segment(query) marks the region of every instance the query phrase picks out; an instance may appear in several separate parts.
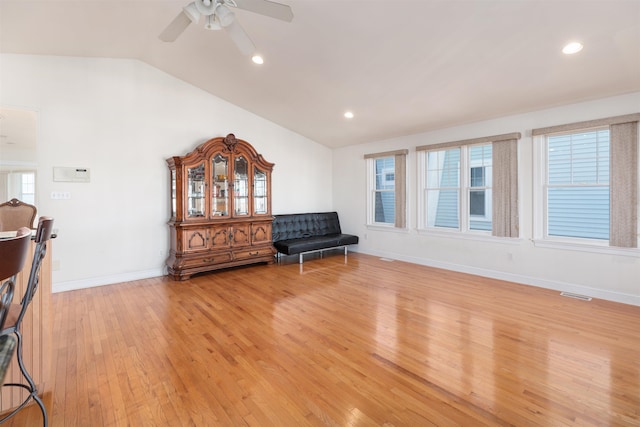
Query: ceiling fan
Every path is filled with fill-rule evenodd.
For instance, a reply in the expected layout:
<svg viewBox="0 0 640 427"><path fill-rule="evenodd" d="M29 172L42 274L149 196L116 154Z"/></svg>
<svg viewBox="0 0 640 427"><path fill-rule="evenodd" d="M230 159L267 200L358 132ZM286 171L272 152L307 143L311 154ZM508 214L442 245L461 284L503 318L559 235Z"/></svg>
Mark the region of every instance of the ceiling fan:
<svg viewBox="0 0 640 427"><path fill-rule="evenodd" d="M235 18L235 14L229 8L237 8L289 22L294 18L290 6L266 0L194 0L186 6L178 15L164 30L159 37L162 41L173 42L182 34L191 23L197 23L202 15L206 18L205 29L216 30L224 29L235 43L242 54L251 55L255 53L255 45Z"/></svg>

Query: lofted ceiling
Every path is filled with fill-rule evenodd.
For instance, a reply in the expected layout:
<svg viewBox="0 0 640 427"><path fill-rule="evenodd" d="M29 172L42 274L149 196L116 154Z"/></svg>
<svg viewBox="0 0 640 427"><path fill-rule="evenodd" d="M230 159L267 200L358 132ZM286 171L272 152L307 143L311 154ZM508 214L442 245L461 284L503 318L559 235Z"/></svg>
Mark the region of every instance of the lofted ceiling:
<svg viewBox="0 0 640 427"><path fill-rule="evenodd" d="M640 90L640 1L524 0L279 0L291 6L295 18L289 23L234 8L235 15L266 61L258 67L240 53L225 32L204 30L204 19L197 25L192 25L173 43L162 42L157 37L189 1L141 0L0 0L0 52L11 53L138 59L236 105L327 146L336 147L384 139ZM579 39L585 46L581 53L568 57L560 52L565 43ZM345 110L352 110L356 116L349 121L342 116Z"/></svg>

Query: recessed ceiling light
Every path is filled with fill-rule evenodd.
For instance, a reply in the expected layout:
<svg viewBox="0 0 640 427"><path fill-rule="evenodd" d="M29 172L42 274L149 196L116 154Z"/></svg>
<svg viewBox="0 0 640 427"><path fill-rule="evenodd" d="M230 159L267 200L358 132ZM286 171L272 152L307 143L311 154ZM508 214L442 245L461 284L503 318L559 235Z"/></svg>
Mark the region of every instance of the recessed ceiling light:
<svg viewBox="0 0 640 427"><path fill-rule="evenodd" d="M350 111L346 111L344 114L344 117L348 119L350 119L354 118L354 113Z"/></svg>
<svg viewBox="0 0 640 427"><path fill-rule="evenodd" d="M258 55L254 55L252 58L252 61L256 64L261 65L265 62L264 61L262 57L263 56Z"/></svg>
<svg viewBox="0 0 640 427"><path fill-rule="evenodd" d="M563 53L568 55L573 54L579 52L583 49L583 45L581 43L577 42L571 42L564 46L562 50Z"/></svg>

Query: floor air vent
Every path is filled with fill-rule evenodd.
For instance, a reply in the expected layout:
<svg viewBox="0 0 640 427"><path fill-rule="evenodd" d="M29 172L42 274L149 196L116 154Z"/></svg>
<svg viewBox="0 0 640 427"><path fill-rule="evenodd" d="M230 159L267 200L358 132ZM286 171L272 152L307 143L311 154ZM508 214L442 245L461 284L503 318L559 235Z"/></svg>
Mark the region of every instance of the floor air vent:
<svg viewBox="0 0 640 427"><path fill-rule="evenodd" d="M392 262L395 260L388 258L379 258L381 261Z"/></svg>
<svg viewBox="0 0 640 427"><path fill-rule="evenodd" d="M568 292L561 292L560 295L563 296L567 297L581 300L586 301L590 301L593 299L590 297L586 296Z"/></svg>

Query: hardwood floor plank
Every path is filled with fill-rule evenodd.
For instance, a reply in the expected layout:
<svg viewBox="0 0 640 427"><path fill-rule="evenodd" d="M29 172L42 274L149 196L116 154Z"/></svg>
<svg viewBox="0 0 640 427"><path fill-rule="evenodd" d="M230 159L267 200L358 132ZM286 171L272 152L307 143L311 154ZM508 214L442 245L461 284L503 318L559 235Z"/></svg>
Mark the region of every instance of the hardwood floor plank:
<svg viewBox="0 0 640 427"><path fill-rule="evenodd" d="M553 291L358 254L307 259L302 266L292 261L221 271L180 282L156 278L53 295L55 386L49 398L51 426L352 426L640 426L640 308L601 300L588 302L562 297ZM41 419L31 407L9 423L15 426Z"/></svg>

